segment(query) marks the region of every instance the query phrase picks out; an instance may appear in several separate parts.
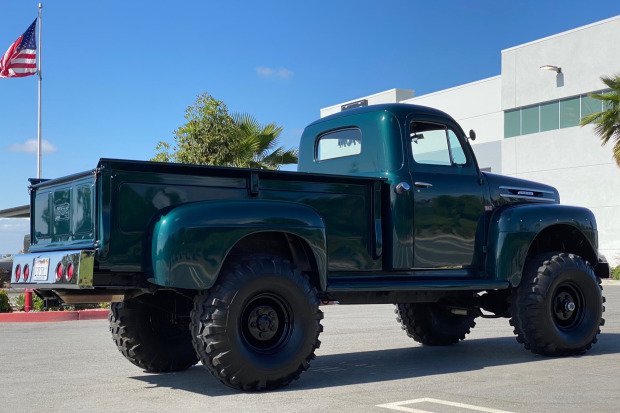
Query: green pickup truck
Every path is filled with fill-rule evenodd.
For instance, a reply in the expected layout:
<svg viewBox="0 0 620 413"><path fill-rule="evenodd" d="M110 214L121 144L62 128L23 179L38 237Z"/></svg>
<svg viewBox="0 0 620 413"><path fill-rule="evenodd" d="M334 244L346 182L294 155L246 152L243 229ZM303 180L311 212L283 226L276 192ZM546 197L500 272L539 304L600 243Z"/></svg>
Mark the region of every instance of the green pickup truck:
<svg viewBox="0 0 620 413"><path fill-rule="evenodd" d="M334 301L343 304L396 304L397 321L412 339L426 345L448 345L464 339L479 317L508 317L519 342L535 353L552 356L582 354L597 341L604 311L601 278L609 277L609 264L598 254L596 218L588 209L561 205L557 190L546 185L480 171L467 135L449 115L431 108L404 104L384 104L348 110L316 121L305 129L300 144L298 172L272 171L104 159L91 171L51 180L31 180L31 241L29 252L15 257L11 282L14 287L31 288L50 305L112 301L109 320L113 340L126 359L147 371L164 372L184 370L200 361L215 377L228 386L247 391L272 389L287 385L309 367L322 332L320 304Z"/></svg>

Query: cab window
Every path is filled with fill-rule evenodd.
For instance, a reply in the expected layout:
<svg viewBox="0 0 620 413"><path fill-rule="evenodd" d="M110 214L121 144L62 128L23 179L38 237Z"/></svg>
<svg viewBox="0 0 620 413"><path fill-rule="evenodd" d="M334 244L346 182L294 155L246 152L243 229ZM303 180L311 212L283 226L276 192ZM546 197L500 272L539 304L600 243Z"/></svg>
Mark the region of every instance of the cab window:
<svg viewBox="0 0 620 413"><path fill-rule="evenodd" d="M326 133L319 137L316 147L315 159L319 161L350 156L361 154L362 135L361 130L356 128L348 128Z"/></svg>
<svg viewBox="0 0 620 413"><path fill-rule="evenodd" d="M463 165L467 164L467 158L456 133L445 125L435 123L414 121L410 123L410 129L411 149L415 163L423 164L451 166L456 165Z"/></svg>

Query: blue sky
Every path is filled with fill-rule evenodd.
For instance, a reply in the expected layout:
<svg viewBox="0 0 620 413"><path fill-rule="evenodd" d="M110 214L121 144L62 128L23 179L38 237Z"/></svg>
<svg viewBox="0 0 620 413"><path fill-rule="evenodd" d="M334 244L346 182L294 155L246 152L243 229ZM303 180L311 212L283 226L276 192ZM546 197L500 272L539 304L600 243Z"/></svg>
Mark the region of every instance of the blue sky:
<svg viewBox="0 0 620 413"><path fill-rule="evenodd" d="M147 160L153 157L159 140L172 141L173 131L184 122L184 110L204 91L225 102L232 112L248 112L264 123L275 122L283 126L282 145L295 148L304 126L319 117L320 108L393 88L414 89L417 96L500 74L501 50L620 14L620 1L600 1L586 5L583 1L415 1L411 0L355 1L192 1L188 0L143 2L56 0L43 3L42 71L43 75L43 135L46 151L43 156L43 177L52 178L94 168L101 157ZM0 79L0 209L28 204L27 179L36 176L36 153L31 153L29 141L37 137L37 76ZM22 33L37 15L37 0L3 0L0 30L0 54ZM0 253L6 252L2 242L7 239L0 220Z"/></svg>

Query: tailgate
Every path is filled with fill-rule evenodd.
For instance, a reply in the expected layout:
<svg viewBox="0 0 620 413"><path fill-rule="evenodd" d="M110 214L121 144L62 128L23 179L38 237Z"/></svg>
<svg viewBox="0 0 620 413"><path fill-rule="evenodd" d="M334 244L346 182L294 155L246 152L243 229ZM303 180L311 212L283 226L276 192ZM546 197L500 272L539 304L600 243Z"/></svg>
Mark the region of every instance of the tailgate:
<svg viewBox="0 0 620 413"><path fill-rule="evenodd" d="M31 187L31 241L30 252L94 248L96 239L95 231L96 209L96 175L94 171L90 171L62 178L42 182Z"/></svg>
<svg viewBox="0 0 620 413"><path fill-rule="evenodd" d="M11 283L18 287L35 288L91 288L92 284L96 237L95 231L96 209L96 175L94 170L61 178L39 182L35 181L31 187L31 243L28 253L16 255L14 259Z"/></svg>

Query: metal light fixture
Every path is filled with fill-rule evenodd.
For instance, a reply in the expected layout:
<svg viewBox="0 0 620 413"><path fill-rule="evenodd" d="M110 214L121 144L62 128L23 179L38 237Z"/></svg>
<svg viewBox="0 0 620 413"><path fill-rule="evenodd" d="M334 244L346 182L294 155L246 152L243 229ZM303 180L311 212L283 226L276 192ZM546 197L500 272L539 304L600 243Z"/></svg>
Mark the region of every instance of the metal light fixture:
<svg viewBox="0 0 620 413"><path fill-rule="evenodd" d="M545 66L541 66L540 69L554 71L558 74L562 73L562 71L561 67L559 67L551 65L543 65Z"/></svg>

